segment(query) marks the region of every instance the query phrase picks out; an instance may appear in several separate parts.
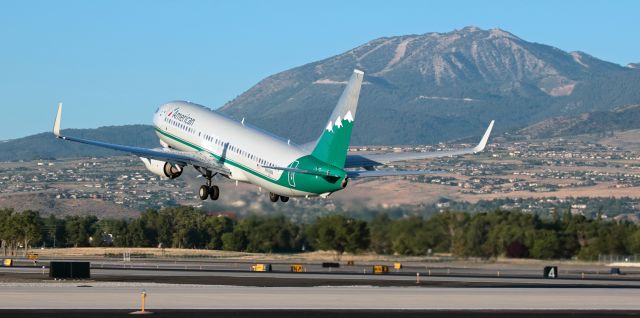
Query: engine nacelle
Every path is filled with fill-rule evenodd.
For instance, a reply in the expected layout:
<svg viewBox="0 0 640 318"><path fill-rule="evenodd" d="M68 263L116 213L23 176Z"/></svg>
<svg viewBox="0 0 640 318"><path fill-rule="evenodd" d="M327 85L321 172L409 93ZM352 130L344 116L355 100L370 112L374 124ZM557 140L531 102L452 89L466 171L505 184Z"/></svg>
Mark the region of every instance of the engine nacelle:
<svg viewBox="0 0 640 318"><path fill-rule="evenodd" d="M147 169L158 176L165 177L170 179L174 179L178 177L182 174L182 167L167 162L151 159L141 157L140 159L144 164Z"/></svg>

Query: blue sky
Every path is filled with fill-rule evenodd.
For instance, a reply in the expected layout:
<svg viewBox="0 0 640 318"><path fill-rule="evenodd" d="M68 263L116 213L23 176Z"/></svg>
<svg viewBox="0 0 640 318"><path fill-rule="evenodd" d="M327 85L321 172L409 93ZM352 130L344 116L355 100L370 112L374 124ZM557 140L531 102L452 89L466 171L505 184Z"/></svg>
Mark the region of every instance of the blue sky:
<svg viewBox="0 0 640 318"><path fill-rule="evenodd" d="M50 130L58 101L64 102L63 127L80 128L140 123L148 124L157 106L171 100L182 99L217 108L271 74L340 53L378 37L433 32L446 32L472 25L487 29L497 27L507 30L526 40L552 45L567 51L580 50L602 59L624 65L630 62L640 62L639 19L640 1L284 1L16 1L0 0L0 94L3 119L0 128L0 140L10 139Z"/></svg>

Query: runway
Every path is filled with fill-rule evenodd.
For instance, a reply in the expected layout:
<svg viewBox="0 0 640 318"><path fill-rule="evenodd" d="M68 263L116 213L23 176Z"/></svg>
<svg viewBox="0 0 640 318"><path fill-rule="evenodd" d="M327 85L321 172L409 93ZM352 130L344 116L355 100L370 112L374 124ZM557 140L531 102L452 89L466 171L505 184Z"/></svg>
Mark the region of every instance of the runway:
<svg viewBox="0 0 640 318"><path fill-rule="evenodd" d="M588 318L605 317L609 318L626 317L637 317L638 313L631 311L575 311L565 310L561 311L551 310L514 310L504 311L482 310L448 310L444 311L438 310L156 310L151 317L174 318L188 317L193 318L209 317L224 318L298 318L302 317L319 318L391 318L399 317L406 318L509 318L517 317L524 318L538 318L542 317L553 318L573 318L577 317ZM0 310L0 317L23 318L39 318L43 317L78 318L94 317L95 318L132 317L129 310Z"/></svg>
<svg viewBox="0 0 640 318"><path fill-rule="evenodd" d="M77 259L91 262L93 278L110 281L128 281L174 283L228 284L289 287L302 286L314 286L327 283L341 285L352 284L365 280L376 286L410 286L419 273L421 280L441 285L447 282L464 282L471 286L485 286L489 283L508 284L572 286L576 285L627 286L640 286L640 268L623 268L624 275L611 275L608 267L598 264L584 266L568 265L559 266L557 279L542 279L542 270L545 265L555 265L551 263L542 265L493 264L489 263L432 263L410 262L404 263L401 269L393 269L393 263L388 261L361 263L349 266L342 265L338 268L323 268L319 262L312 263L293 260L286 261L268 260L208 259L204 258L184 259L143 258L125 262L111 258ZM36 268L30 261L16 260L16 265L22 267L4 268L0 267L0 277L5 273L42 273L41 265L48 266L48 260L41 261ZM250 266L256 263L268 263L272 265L273 272L250 272ZM389 273L382 275L373 275L372 270L373 264L384 264L390 267ZM304 273L291 273L291 264L301 264L304 268ZM238 279L222 279L232 277Z"/></svg>
<svg viewBox="0 0 640 318"><path fill-rule="evenodd" d="M134 283L110 283L104 282L84 283L56 283L0 284L0 309L133 309L139 306L141 291L147 292L147 309L251 309L258 310L277 309L300 310L517 310L640 310L640 289L603 288L489 288L373 287L369 286L329 287L263 287Z"/></svg>
<svg viewBox="0 0 640 318"><path fill-rule="evenodd" d="M122 262L106 260L92 260L91 280L77 281L51 281L46 268L21 265L17 267L0 267L0 316L21 317L122 317L139 307L141 291L147 292L147 308L161 317L300 317L446 317L622 317L637 316L640 312L640 275L632 270L625 270L625 275L609 275L602 266L560 268L561 277L556 279L543 279L538 266L499 265L455 266L448 264L429 264L425 266L408 266L384 275L371 274L371 263L333 269L323 268L318 264L305 264L305 273L289 273L291 262L273 264L274 272L252 272L248 269L253 262L242 261L190 260L147 260L135 262ZM420 273L420 282L416 281L416 273Z"/></svg>
<svg viewBox="0 0 640 318"><path fill-rule="evenodd" d="M161 269L157 270L129 268L113 269L98 269L92 269L92 280L100 282L121 282L218 285L265 287L298 287L363 285L383 287L514 287L531 288L640 288L640 280L630 278L618 277L607 279L599 277L580 279L550 279L503 276L499 277L458 275L454 276L420 276L418 284L416 276L399 274L378 275L368 274L355 274L342 272L332 273L297 273L275 272L225 271L171 270ZM47 271L40 268L0 268L0 281L9 282L38 282L48 279Z"/></svg>

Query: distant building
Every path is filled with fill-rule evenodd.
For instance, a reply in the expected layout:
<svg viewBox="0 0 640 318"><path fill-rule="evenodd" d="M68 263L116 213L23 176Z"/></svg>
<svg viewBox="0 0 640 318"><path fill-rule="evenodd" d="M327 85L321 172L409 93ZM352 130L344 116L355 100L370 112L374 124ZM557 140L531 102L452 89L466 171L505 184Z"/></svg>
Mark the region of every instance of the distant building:
<svg viewBox="0 0 640 318"><path fill-rule="evenodd" d="M209 211L211 212L207 212L207 216L210 217L226 217L233 220L237 220L238 218L235 212L229 211L219 211L215 212L213 211Z"/></svg>
<svg viewBox="0 0 640 318"><path fill-rule="evenodd" d="M572 205L571 206L571 214L574 215L584 215L584 211L586 210L587 206L586 204L574 204Z"/></svg>

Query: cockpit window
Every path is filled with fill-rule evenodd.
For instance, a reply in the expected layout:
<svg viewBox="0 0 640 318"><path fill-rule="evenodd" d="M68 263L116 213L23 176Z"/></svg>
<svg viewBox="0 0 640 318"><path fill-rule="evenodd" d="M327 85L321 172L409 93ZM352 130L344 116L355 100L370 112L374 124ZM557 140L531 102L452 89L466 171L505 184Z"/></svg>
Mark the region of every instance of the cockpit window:
<svg viewBox="0 0 640 318"><path fill-rule="evenodd" d="M157 113L158 113L160 109L161 108L156 108L158 109L154 112Z"/></svg>

